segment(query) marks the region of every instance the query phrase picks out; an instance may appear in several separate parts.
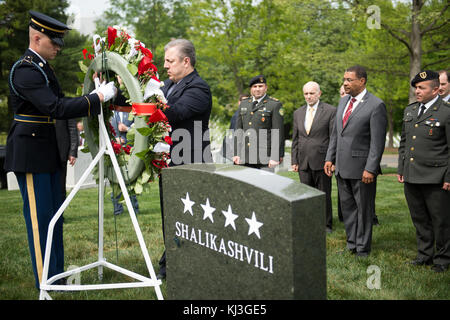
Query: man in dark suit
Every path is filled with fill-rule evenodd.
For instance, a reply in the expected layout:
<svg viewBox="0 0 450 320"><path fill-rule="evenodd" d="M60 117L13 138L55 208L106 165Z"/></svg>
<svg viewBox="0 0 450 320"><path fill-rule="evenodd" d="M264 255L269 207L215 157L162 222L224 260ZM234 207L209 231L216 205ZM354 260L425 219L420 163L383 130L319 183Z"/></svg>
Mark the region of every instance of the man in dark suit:
<svg viewBox="0 0 450 320"><path fill-rule="evenodd" d="M293 117L292 158L291 162L293 171L298 172L299 176L301 182L325 192L326 196L326 231L331 234L332 230L331 178L323 170L325 159L330 137L334 127L336 114L336 108L319 100L321 93L319 84L315 82L309 82L304 85L303 90L304 95L307 105L303 106L295 111Z"/></svg>
<svg viewBox="0 0 450 320"><path fill-rule="evenodd" d="M239 115L236 120L236 130L235 135L237 139L233 160L236 165L243 165L254 168L267 170L273 172L275 167L283 161L284 153L284 110L280 101L267 95L268 85L267 87L266 79L263 75L259 75L252 78L249 84L251 97L243 100L239 106L238 111Z"/></svg>
<svg viewBox="0 0 450 320"><path fill-rule="evenodd" d="M365 68L361 66L353 66L346 70L343 81L345 90L348 95L340 99L336 117L336 123L329 143L324 170L328 176L332 176L332 167L334 163L347 239L347 249L360 257L366 257L370 254L371 248L373 217L376 189L376 177L381 172L380 163L385 145L387 121L386 107L383 101L366 90L367 76Z"/></svg>
<svg viewBox="0 0 450 320"><path fill-rule="evenodd" d="M11 105L14 112L14 118L8 135L5 171L12 171L16 175L23 200L23 212L27 229L29 246L36 286L38 290L42 278L43 266L49 222L62 204L60 175L61 163L58 151L55 126L55 119L69 119L100 114L101 102L111 99L116 92L113 83L101 86L95 93L76 98L66 98L62 92L56 77L48 61L54 59L64 43L63 38L68 28L65 24L38 12L30 11L31 19L29 27L29 47L24 54L12 67L9 80ZM55 225L48 274L49 278L56 274L63 272L64 263L62 216Z"/></svg>
<svg viewBox="0 0 450 320"><path fill-rule="evenodd" d="M172 128L171 136L173 144L170 149L171 166L193 163L213 162L210 148L209 121L212 105L212 97L209 85L200 77L195 68L196 61L195 48L191 41L183 39L176 39L168 43L165 47L165 59L164 66L169 77L164 83L162 90L167 100L168 109L164 112ZM160 260L160 267L158 278L166 278L166 262L165 251ZM159 180L160 192L160 201L164 234L163 184L161 176Z"/></svg>
<svg viewBox="0 0 450 320"><path fill-rule="evenodd" d="M404 112L402 131L399 149L398 172L397 177L399 182L404 184L404 191L413 223L416 229L416 234L418 251L417 257L409 263L415 265L430 265L434 263L432 269L436 272L442 272L448 269L450 262L450 216L449 212L450 204L450 111L449 104L438 95L439 87L439 73L427 70L421 72L414 77L410 84L415 88L417 101L407 106Z"/></svg>

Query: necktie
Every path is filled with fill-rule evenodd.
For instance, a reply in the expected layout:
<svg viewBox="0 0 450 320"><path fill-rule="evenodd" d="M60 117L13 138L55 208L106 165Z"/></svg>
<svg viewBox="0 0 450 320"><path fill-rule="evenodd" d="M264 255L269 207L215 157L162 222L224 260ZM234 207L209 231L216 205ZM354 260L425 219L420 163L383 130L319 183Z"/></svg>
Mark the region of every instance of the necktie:
<svg viewBox="0 0 450 320"><path fill-rule="evenodd" d="M310 130L312 125L314 113L313 115L314 108L310 106L308 108L308 112L307 116L305 129L307 134L309 135Z"/></svg>
<svg viewBox="0 0 450 320"><path fill-rule="evenodd" d="M348 107L344 115L343 120L343 126L344 128L346 124L350 115L352 112L352 110L354 102L356 102L356 98L352 98Z"/></svg>
<svg viewBox="0 0 450 320"><path fill-rule="evenodd" d="M167 93L167 97L171 95L171 94L175 88L177 84L173 83L171 87L169 88Z"/></svg>
<svg viewBox="0 0 450 320"><path fill-rule="evenodd" d="M425 110L425 106L426 105L422 104L419 111L418 116L418 118L420 118L424 112Z"/></svg>

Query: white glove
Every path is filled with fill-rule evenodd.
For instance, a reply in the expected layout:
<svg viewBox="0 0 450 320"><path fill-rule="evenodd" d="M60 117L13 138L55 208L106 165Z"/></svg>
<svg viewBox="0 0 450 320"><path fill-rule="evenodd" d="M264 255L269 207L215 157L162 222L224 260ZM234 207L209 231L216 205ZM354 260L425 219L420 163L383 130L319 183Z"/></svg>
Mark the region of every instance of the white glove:
<svg viewBox="0 0 450 320"><path fill-rule="evenodd" d="M147 84L144 93L144 101L145 101L150 97L154 95L156 95L163 103L167 103L167 101L163 93L160 88L161 87L161 83L154 79L150 79L150 80Z"/></svg>
<svg viewBox="0 0 450 320"><path fill-rule="evenodd" d="M117 93L117 89L114 85L114 82L112 81L107 84L102 83L98 88L97 91L97 93L102 93L104 97L104 102L106 102L112 99Z"/></svg>
<svg viewBox="0 0 450 320"><path fill-rule="evenodd" d="M168 143L158 142L153 149L153 152L158 153L162 152L169 153L170 151L170 145L166 144Z"/></svg>

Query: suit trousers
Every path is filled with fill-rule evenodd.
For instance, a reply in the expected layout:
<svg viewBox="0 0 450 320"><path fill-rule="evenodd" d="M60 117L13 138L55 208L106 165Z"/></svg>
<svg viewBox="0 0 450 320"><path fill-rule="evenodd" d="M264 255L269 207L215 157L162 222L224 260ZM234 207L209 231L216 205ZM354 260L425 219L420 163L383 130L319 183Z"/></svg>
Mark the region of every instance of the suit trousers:
<svg viewBox="0 0 450 320"><path fill-rule="evenodd" d="M332 189L331 178L326 175L323 169L321 170L312 170L308 168L308 170L298 170L299 174L300 182L315 188L322 191L326 194L326 227L332 229L332 212L331 191Z"/></svg>
<svg viewBox="0 0 450 320"><path fill-rule="evenodd" d="M417 258L423 260L432 260L436 264L443 264L445 265L450 263L450 216L449 212L450 204L450 192L442 189L442 184L416 184L404 182L404 189L405 197L407 201L413 223L416 229L416 235L418 251ZM433 250L436 243L436 251Z"/></svg>
<svg viewBox="0 0 450 320"><path fill-rule="evenodd" d="M347 238L347 248L350 250L356 249L357 252L370 253L371 249L373 218L373 214L376 189L376 182L365 184L359 179L344 179L338 175L336 175L342 211Z"/></svg>
<svg viewBox="0 0 450 320"><path fill-rule="evenodd" d="M53 173L15 173L19 186L23 201L23 213L27 229L29 247L34 275L36 288L40 289L40 284L42 277L49 223L62 204L60 180L60 171ZM61 215L54 227L48 274L49 278L64 271L63 227L63 218Z"/></svg>

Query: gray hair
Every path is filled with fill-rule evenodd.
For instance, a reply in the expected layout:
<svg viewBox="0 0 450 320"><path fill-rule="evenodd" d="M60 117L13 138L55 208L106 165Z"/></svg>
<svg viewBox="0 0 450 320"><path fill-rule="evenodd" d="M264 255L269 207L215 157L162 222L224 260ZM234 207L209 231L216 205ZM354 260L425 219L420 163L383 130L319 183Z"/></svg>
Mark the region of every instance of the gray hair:
<svg viewBox="0 0 450 320"><path fill-rule="evenodd" d="M192 67L195 67L196 59L195 48L192 42L188 40L184 39L175 39L166 44L164 48L164 51L166 51L170 48L175 47L177 46L180 59L184 59L182 58L187 57L190 59L190 63Z"/></svg>

